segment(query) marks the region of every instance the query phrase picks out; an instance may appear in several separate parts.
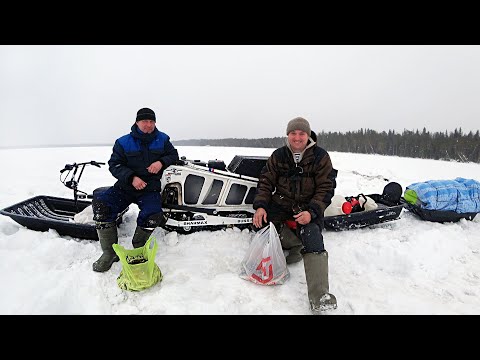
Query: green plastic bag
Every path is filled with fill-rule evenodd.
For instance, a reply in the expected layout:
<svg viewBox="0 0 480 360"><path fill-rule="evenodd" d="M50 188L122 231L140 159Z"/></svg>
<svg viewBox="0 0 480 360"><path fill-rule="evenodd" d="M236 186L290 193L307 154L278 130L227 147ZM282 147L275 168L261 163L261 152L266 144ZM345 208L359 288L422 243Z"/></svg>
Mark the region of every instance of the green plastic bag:
<svg viewBox="0 0 480 360"><path fill-rule="evenodd" d="M163 276L158 266L155 262L155 256L158 246L158 245L154 237L150 237L142 248L126 249L123 246L116 244L111 245L118 256L122 265L122 269L117 279L117 283L120 288L124 290L137 291L145 289L150 287L162 280Z"/></svg>

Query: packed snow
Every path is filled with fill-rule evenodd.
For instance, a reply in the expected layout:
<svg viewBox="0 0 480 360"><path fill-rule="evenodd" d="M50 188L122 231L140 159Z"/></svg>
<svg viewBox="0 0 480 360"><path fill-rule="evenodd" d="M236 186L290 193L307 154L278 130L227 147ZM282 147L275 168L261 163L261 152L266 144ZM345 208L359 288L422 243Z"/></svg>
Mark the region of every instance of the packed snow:
<svg viewBox="0 0 480 360"><path fill-rule="evenodd" d="M163 275L163 280L149 289L137 292L120 290L116 280L122 268L121 262L114 263L109 272L99 273L92 271L92 263L101 255L100 242L61 236L54 230L40 232L27 229L6 216L0 216L0 280L3 288L0 303L0 314L258 314L285 314L310 315L303 261L289 266L290 277L283 285L263 286L240 278L240 265L253 237L253 232L231 228L214 232L206 231L185 235L157 228L153 234L159 245L155 260ZM399 219L367 228L339 232L324 231L324 239L329 255L330 292L336 295L339 308L324 313L328 315L396 314L480 314L480 215L472 221L442 224L424 221L404 208ZM0 165L2 169L0 205L2 209L37 195L73 198L73 192L61 183L59 170L67 163L91 161L108 162L112 146L93 147L14 149L0 150ZM380 193L389 181L399 182L403 188L414 182L436 179L472 178L480 181L480 164L330 152L332 162L338 173L336 194L349 195ZM197 147L178 147L179 155L194 160L223 160L228 164L235 155L269 156L274 149L257 148ZM85 169L79 188L89 193L98 187L112 185L115 180L105 166L98 168L91 166ZM119 244L130 249L138 211L137 205L131 205L119 229Z"/></svg>

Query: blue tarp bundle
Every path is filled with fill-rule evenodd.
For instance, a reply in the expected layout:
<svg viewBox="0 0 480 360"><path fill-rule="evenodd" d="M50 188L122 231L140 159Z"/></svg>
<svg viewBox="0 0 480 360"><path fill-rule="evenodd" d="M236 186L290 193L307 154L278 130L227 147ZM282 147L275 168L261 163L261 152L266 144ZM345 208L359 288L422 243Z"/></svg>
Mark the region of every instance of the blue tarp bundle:
<svg viewBox="0 0 480 360"><path fill-rule="evenodd" d="M414 183L406 187L406 190L414 190L421 203L419 204L422 209L432 210L453 211L460 214L467 213L480 213L480 182L472 179L457 178L453 180L431 180L424 182Z"/></svg>

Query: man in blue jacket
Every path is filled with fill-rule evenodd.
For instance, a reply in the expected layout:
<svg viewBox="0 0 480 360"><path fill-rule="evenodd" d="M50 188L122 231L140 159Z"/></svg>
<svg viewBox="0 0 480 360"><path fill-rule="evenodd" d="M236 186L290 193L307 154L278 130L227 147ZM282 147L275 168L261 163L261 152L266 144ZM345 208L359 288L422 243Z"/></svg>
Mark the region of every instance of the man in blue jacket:
<svg viewBox="0 0 480 360"><path fill-rule="evenodd" d="M102 272L109 270L114 262L120 261L112 247L113 243L118 243L116 217L132 203L137 204L140 210L137 220L137 226L132 241L133 248L144 246L155 227L164 225L166 220L163 214L161 192L161 177L164 170L179 159L178 152L171 143L169 136L156 128L156 117L154 111L148 108L143 108L137 111L136 122L132 125L130 133L119 138L115 142L110 160L108 161L110 173L118 180L113 186L104 191L96 191L92 202L97 231L103 253L99 259L93 263L93 271Z"/></svg>

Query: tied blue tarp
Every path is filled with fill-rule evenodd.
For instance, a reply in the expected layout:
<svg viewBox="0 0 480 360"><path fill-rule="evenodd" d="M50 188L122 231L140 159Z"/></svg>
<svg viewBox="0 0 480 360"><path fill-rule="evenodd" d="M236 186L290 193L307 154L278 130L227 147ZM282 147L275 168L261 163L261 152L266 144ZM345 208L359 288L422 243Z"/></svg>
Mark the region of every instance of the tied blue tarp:
<svg viewBox="0 0 480 360"><path fill-rule="evenodd" d="M432 210L453 211L460 214L467 213L480 213L480 182L472 179L458 178L452 180L431 180L424 182L414 183L406 187L406 190L414 190L419 201L418 204L422 209Z"/></svg>

